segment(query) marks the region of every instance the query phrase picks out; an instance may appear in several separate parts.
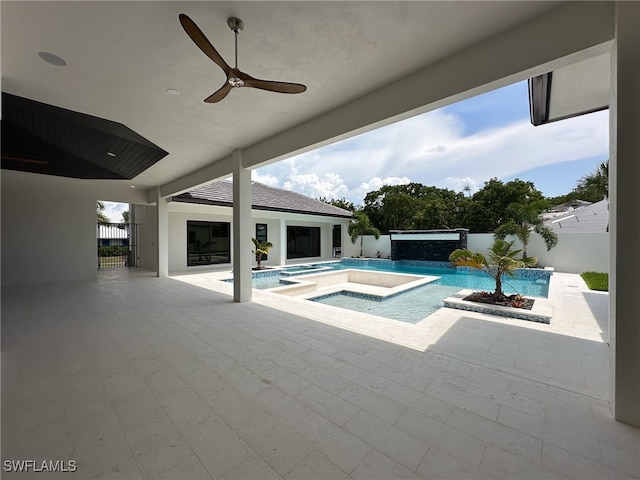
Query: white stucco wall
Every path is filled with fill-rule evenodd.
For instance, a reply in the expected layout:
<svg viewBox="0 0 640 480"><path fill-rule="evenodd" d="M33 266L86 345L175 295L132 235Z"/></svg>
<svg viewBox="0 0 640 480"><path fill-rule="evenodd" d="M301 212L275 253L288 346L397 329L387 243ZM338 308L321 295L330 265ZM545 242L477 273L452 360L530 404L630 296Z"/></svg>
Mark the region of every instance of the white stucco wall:
<svg viewBox="0 0 640 480"><path fill-rule="evenodd" d="M536 234L532 234L528 247L528 255L538 257L540 265L554 267L556 271L568 273L581 273L586 271L609 272L609 233L603 232L601 233L559 233L559 244L548 252L542 238ZM364 256L375 257L379 250L383 259L390 255L391 248L390 235L381 235L377 241L373 235L365 235L363 249ZM488 233L484 234L468 234L468 248L473 251L486 252L494 240L493 234ZM358 239L354 245L349 241L348 256L359 256L360 243ZM517 239L513 247L522 248Z"/></svg>
<svg viewBox="0 0 640 480"><path fill-rule="evenodd" d="M604 232L600 233L558 233L558 245L548 252L541 236L535 234L531 235L527 251L528 256L537 256L540 266L552 267L557 271L567 273L581 273L586 271L609 272L609 234ZM473 251L485 252L494 240L493 234L470 234L468 238L468 248ZM514 248L521 248L521 244L510 236L507 240L515 240Z"/></svg>
<svg viewBox="0 0 640 480"><path fill-rule="evenodd" d="M253 210L251 232L255 237L255 224L260 223L267 224L267 238L274 246L269 252L267 260L262 263L266 266L273 266L314 261L330 260L333 256L332 245L333 224L343 224L343 246L346 238L345 234L349 220L337 218ZM170 202L169 207L169 273L176 273L216 268L231 268L231 264L224 264L200 266L187 266L187 220L232 223L232 210L228 207L222 207L174 202ZM299 226L320 227L321 256L317 257L294 259L286 260L286 248L282 249L286 244L286 237L281 237L281 221L285 221L285 226ZM253 258L250 250L246 253Z"/></svg>
<svg viewBox="0 0 640 480"><path fill-rule="evenodd" d="M140 261L140 268L157 271L157 226L156 207L153 205L132 205L130 217L132 222L139 224L138 232L139 236L138 240Z"/></svg>
<svg viewBox="0 0 640 480"><path fill-rule="evenodd" d="M141 199L143 195L118 182L81 180L2 170L1 178L2 196L1 215L2 231L1 258L2 284L7 285L96 278L97 272L96 203L98 199L124 202Z"/></svg>
<svg viewBox="0 0 640 480"><path fill-rule="evenodd" d="M609 272L609 233L604 232L600 233L570 233L558 234L559 244L548 252L541 237L537 235L532 235L528 249L528 254L537 256L541 265L554 267L556 271L568 273L581 273L586 271Z"/></svg>

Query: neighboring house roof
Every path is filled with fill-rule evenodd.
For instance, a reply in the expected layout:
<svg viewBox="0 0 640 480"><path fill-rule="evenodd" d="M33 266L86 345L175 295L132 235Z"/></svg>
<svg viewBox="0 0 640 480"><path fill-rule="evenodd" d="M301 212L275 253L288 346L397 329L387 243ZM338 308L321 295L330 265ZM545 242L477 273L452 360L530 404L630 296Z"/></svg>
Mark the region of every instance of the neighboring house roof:
<svg viewBox="0 0 640 480"><path fill-rule="evenodd" d="M609 218L608 200L604 199L591 205L580 207L548 220L544 223L556 232L567 233L583 233L608 232Z"/></svg>
<svg viewBox="0 0 640 480"><path fill-rule="evenodd" d="M275 211L345 218L351 218L353 213L298 193L265 185L258 182L252 181L252 209L257 210ZM189 191L173 197L173 201L179 202L225 206L232 207L233 201L232 181L220 181L194 188Z"/></svg>

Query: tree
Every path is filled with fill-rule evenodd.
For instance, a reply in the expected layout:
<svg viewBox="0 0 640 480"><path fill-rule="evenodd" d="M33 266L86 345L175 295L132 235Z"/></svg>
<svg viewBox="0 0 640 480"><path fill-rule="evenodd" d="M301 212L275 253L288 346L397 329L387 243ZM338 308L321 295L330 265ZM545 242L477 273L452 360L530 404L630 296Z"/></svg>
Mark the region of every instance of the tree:
<svg viewBox="0 0 640 480"><path fill-rule="evenodd" d="M129 220L130 216L129 211L124 211L123 213L122 211L122 216L124 224L125 223L129 223Z"/></svg>
<svg viewBox="0 0 640 480"><path fill-rule="evenodd" d="M503 274L513 279L516 269L531 265L537 264L538 260L536 257L517 259L515 258L522 250L512 250L513 242L508 242L502 239L498 238L494 242L489 249L487 257L478 252L473 252L467 249L458 249L450 254L449 260L457 266L465 266L477 269L486 273L494 279L495 283L495 290L492 295L494 301L504 301L506 298L502 290L502 280Z"/></svg>
<svg viewBox="0 0 640 480"><path fill-rule="evenodd" d="M357 210L357 207L351 202L347 200L344 197L340 199L328 199L325 197L319 197L318 200L323 202L345 210L353 212Z"/></svg>
<svg viewBox="0 0 640 480"><path fill-rule="evenodd" d="M252 238L252 242L253 242L255 246L255 250L251 251L256 255L257 269L259 270L263 268L261 264L262 259L262 255L267 255L269 250L269 249L273 247L273 243L266 241L260 242L254 238Z"/></svg>
<svg viewBox="0 0 640 480"><path fill-rule="evenodd" d="M541 213L548 208L548 203L544 200L539 200L525 205L519 204L512 204L507 207L509 220L496 229L494 236L497 239L503 239L508 235L515 235L522 244L522 257L527 258L527 248L532 230L543 238L547 251L556 246L558 242L558 237L552 229L545 225L540 216Z"/></svg>
<svg viewBox="0 0 640 480"><path fill-rule="evenodd" d="M365 196L363 210L369 217L373 225L384 233L395 230L456 228L461 226L465 216L467 203L463 193L457 193L451 190L428 186L416 183L401 185L386 185L375 191L370 192Z"/></svg>
<svg viewBox="0 0 640 480"><path fill-rule="evenodd" d="M360 256L363 257L363 241L364 235L374 235L377 240L380 236L380 231L372 225L370 220L366 213L362 212L354 212L355 220L349 224L348 230L352 243L355 244L359 236L360 238Z"/></svg>
<svg viewBox="0 0 640 480"><path fill-rule="evenodd" d="M608 170L609 164L608 160L598 165L596 171L582 177L577 183L575 188L569 193L557 197L553 197L548 199L551 205L560 205L566 203L579 203L576 201L580 200L594 203L608 197L609 191L609 183Z"/></svg>
<svg viewBox="0 0 640 480"><path fill-rule="evenodd" d="M596 171L590 174L583 176L579 181L574 191L579 195L581 200L589 201L594 203L608 197L609 189L609 182L608 171L609 161L599 163L596 170Z"/></svg>
<svg viewBox="0 0 640 480"><path fill-rule="evenodd" d="M484 183L484 187L473 195L464 223L471 233L478 233L493 232L510 220L516 220L510 216L514 211L507 208L513 204L527 205L544 199L543 193L536 189L533 183L517 179L504 183L495 177Z"/></svg>
<svg viewBox="0 0 640 480"><path fill-rule="evenodd" d="M110 219L108 218L104 212L105 210L105 206L103 202L101 201L97 201L96 203L97 215L97 223L100 224L108 224L110 223Z"/></svg>

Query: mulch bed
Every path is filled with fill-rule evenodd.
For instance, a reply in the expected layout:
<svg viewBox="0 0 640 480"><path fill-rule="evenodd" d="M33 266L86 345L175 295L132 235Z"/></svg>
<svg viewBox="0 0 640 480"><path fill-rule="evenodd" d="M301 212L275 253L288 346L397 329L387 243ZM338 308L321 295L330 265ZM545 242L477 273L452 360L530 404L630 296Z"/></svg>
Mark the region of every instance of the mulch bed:
<svg viewBox="0 0 640 480"><path fill-rule="evenodd" d="M518 294L506 296L505 300L501 301L494 299L492 293L486 292L474 292L463 299L463 300L494 305L531 310L534 303L534 299L526 298Z"/></svg>

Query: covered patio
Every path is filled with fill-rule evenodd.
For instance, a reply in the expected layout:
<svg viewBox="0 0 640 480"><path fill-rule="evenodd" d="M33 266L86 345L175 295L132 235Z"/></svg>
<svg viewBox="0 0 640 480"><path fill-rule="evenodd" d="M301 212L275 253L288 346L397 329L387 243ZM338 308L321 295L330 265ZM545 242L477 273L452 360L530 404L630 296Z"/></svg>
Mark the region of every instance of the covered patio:
<svg viewBox="0 0 640 480"><path fill-rule="evenodd" d="M10 461L77 461L76 472L48 473L50 478L606 478L639 478L640 344L637 298L640 287L640 224L637 220L640 112L640 6L635 2L2 2L2 92L69 111L80 123L17 112L3 113L2 210L2 453L4 478L42 477L42 472L13 473ZM610 120L610 296L587 292L579 277L556 275L554 321L549 327L460 312L437 313L429 324L413 328L387 322L370 324L354 314L339 316L296 302L286 303L251 290L251 170L505 85L595 61L605 72ZM169 204L180 192L233 176L233 286L221 286L204 274L168 277ZM223 83L224 75L188 38L178 22L180 12L195 18L216 46L234 41L224 21L232 14L245 20L243 64L262 68L262 77L303 82L309 90L284 100L275 94L242 87L214 106L202 101ZM142 271L118 277L96 272L96 200L125 202L144 206ZM166 154L138 174L129 169L145 155L135 144L133 132ZM104 130L90 142L79 141L97 123ZM36 124L24 137L14 133Z"/></svg>
<svg viewBox="0 0 640 480"><path fill-rule="evenodd" d="M381 318L373 324L365 316L329 314L326 306L254 290L254 302L232 303L230 286L206 273L156 279L152 272L137 271L125 276L102 271L97 280L8 287L3 292L3 417L3 459L75 459L78 471L47 478L244 478L607 478L638 478L640 430L613 420L608 400L607 294L590 292L577 274L554 274L551 289L555 320L549 325L443 309L415 326ZM40 474L3 473L4 478L37 478Z"/></svg>

